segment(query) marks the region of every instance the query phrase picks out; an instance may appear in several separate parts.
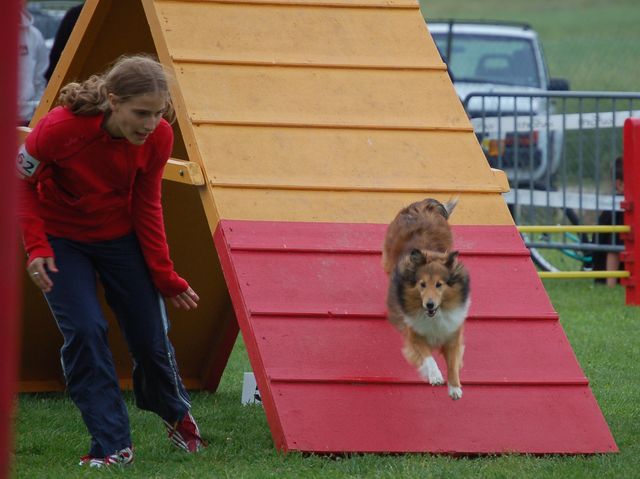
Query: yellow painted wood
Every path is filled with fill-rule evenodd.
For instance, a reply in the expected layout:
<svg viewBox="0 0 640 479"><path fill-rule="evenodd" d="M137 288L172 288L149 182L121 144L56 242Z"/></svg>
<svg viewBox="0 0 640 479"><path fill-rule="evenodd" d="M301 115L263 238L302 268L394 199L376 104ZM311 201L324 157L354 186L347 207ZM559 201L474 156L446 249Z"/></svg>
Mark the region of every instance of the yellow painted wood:
<svg viewBox="0 0 640 479"><path fill-rule="evenodd" d="M490 168L476 169L467 159L477 151L476 138L466 132L430 132L399 130L357 130L326 128L280 128L201 125L194 130L202 155L207 158L208 179L215 185L254 184L281 188L287 185L310 188L320 186L337 190L360 188L431 190L486 191L505 192L504 186L496 182L494 173Z"/></svg>
<svg viewBox="0 0 640 479"><path fill-rule="evenodd" d="M316 6L335 7L356 8L360 9L365 8L384 8L388 9L399 8L419 9L417 0L184 0L184 3L208 3L239 4L250 5L254 4L270 6L271 5L304 6ZM162 3L164 0L158 0L157 3Z"/></svg>
<svg viewBox="0 0 640 479"><path fill-rule="evenodd" d="M23 144L25 140L27 135L30 133L31 129L27 127L17 127L17 145L19 146Z"/></svg>
<svg viewBox="0 0 640 479"><path fill-rule="evenodd" d="M49 380L49 379L39 381L35 380L31 381L21 380L19 384L19 389L21 393L35 393L44 391L53 392L62 392L66 389L64 381L62 377L60 377L59 380L53 379Z"/></svg>
<svg viewBox="0 0 640 479"><path fill-rule="evenodd" d="M173 153L174 157L194 162L199 166L206 182L206 171L202 168L204 164L200 154L198 146L193 134L193 128L185 105L183 92L176 80L176 76L173 66L173 61L165 39L165 29L162 28L160 15L156 8L156 3L152 0L141 0L144 12L154 46L154 52L168 71L170 80L170 92L176 115L176 122L174 128L175 139ZM212 233L220 218L217 211L211 190L206 188L199 188L200 201Z"/></svg>
<svg viewBox="0 0 640 479"><path fill-rule="evenodd" d="M185 96L185 102L191 120L196 123L222 122L296 125L300 126L327 125L331 126L382 127L401 129L418 128L464 129L472 133L472 128L446 73L441 71L405 71L400 75L395 71L375 70L248 66L181 64L175 70Z"/></svg>
<svg viewBox="0 0 640 479"><path fill-rule="evenodd" d="M427 31L424 22L414 22L416 12L406 9L361 9L356 14L350 9L314 5L307 8L294 8L290 5L275 5L219 3L204 6L193 2L168 1L156 2L166 41L176 62L185 61L346 66L445 69L444 65L433 42L424 42Z"/></svg>
<svg viewBox="0 0 640 479"><path fill-rule="evenodd" d="M505 193L510 191L510 187L507 175L504 171L496 168L491 168L491 170L493 177L500 189L500 191Z"/></svg>
<svg viewBox="0 0 640 479"><path fill-rule="evenodd" d="M485 224L503 225L514 224L505 203L496 203L496 194L469 193L464 195L454 191L449 193L432 191L426 191L422 194L394 192L359 192L337 191L333 192L298 190L274 190L235 188L214 188L214 193L220 214L224 218L255 220L256 216L263 220L372 223L389 223L401 207L428 196L445 201L456 196L460 196L460 202L451 218L451 223L472 225Z"/></svg>
<svg viewBox="0 0 640 479"><path fill-rule="evenodd" d="M164 171L163 179L197 186L205 184L204 176L200 167L197 163L193 162L173 159L169 159Z"/></svg>
<svg viewBox="0 0 640 479"><path fill-rule="evenodd" d="M171 57L204 170L220 218L281 219L304 221L388 221L404 202L453 191L461 197L458 222L471 223L482 218L493 225L513 223L500 194L509 188L504 174L489 168L420 14L415 8L393 8L374 1L363 8L330 2L310 2L304 9L299 2L195 2L157 1L158 22ZM363 204L375 211L364 211ZM301 202L309 207L296 208Z"/></svg>

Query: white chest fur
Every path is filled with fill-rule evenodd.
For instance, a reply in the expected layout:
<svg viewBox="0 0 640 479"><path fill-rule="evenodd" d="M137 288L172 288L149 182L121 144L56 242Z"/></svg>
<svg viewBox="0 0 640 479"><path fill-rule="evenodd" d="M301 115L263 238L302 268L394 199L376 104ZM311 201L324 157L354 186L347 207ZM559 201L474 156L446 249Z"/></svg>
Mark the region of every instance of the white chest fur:
<svg viewBox="0 0 640 479"><path fill-rule="evenodd" d="M428 317L425 310L414 317L405 315L404 318L405 323L417 333L426 338L428 343L433 347L438 347L446 343L453 333L460 328L466 317L470 306L470 298L467 298L466 303L457 308L448 311L438 310L437 314L433 317Z"/></svg>

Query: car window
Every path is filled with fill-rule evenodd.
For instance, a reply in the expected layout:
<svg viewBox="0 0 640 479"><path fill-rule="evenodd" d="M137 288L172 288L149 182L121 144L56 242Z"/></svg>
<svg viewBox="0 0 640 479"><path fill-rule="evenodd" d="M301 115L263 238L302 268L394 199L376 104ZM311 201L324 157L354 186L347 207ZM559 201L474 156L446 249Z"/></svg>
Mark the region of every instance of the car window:
<svg viewBox="0 0 640 479"><path fill-rule="evenodd" d="M447 48L447 34L435 33L433 37L437 47L456 81L504 84L508 85L540 88L540 77L532 43L529 39L498 36L493 36L466 34L453 34L451 42L451 47ZM446 58L446 51L450 52L450 58Z"/></svg>

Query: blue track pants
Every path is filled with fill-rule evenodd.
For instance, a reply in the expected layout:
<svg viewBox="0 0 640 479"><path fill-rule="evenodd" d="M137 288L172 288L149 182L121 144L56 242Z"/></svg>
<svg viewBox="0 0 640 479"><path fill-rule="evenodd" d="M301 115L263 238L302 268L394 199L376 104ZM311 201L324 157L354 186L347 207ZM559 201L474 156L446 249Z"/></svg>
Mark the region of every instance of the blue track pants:
<svg viewBox="0 0 640 479"><path fill-rule="evenodd" d="M174 351L168 337L169 324L163 299L153 284L138 242L134 234L105 242L83 243L49 236L59 273L50 273L54 285L52 291L45 295L64 339L61 354L62 367L70 396L80 411L91 437L90 456L104 457L131 444L128 414L120 390L112 355L108 343L108 325L101 308L97 293L97 280L103 284L108 305L114 312L133 359L133 380L136 405L142 409L152 411L168 422L174 422L182 418L190 408L189 398L178 373Z"/></svg>

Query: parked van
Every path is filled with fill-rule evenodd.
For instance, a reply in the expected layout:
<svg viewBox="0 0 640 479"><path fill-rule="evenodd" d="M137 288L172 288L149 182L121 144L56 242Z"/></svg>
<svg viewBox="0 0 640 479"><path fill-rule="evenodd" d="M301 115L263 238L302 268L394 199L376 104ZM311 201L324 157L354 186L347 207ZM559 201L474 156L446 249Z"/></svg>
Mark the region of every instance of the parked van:
<svg viewBox="0 0 640 479"><path fill-rule="evenodd" d="M562 129L549 128L549 122L544 120L553 112L550 100L543 95L548 91L569 90L568 80L550 78L538 35L528 24L481 21L433 20L426 23L444 61L447 65L455 88L474 126L476 133L491 166L504 170L513 185L520 186L539 187L556 172L560 161L562 145ZM499 93L501 96L492 96L487 93ZM517 92L517 96L507 95Z"/></svg>

